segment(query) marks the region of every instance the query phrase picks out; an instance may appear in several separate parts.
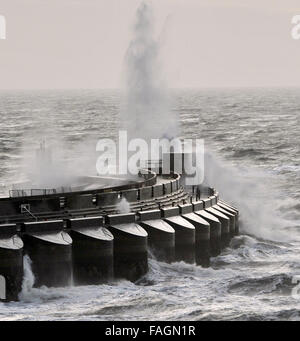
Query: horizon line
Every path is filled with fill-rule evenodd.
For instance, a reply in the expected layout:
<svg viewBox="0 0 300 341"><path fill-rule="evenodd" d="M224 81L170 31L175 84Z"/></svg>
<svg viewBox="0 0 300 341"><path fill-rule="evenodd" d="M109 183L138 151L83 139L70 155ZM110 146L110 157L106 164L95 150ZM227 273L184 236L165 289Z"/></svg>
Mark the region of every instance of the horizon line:
<svg viewBox="0 0 300 341"><path fill-rule="evenodd" d="M175 87L171 87L167 89L171 91L174 90L203 90L208 89L206 90L213 89L285 89L296 89L300 88L300 84L298 85L252 85L230 86L193 86ZM80 91L91 90L108 90L121 91L125 89L118 87L95 87L91 88L87 87L76 87L72 88L67 87L61 88L46 88L43 87L39 88L0 88L0 91L77 91L82 90Z"/></svg>

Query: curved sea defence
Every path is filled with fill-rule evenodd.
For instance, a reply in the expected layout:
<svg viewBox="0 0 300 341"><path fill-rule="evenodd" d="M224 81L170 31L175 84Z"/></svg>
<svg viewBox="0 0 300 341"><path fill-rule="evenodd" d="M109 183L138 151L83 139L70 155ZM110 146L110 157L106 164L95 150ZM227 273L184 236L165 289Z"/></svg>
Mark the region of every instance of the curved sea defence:
<svg viewBox="0 0 300 341"><path fill-rule="evenodd" d="M168 262L183 261L205 267L210 266L210 257L219 255L228 244L231 238L238 233L238 210L232 206L219 200L219 195L213 188L206 188L200 196L195 196L182 185L180 175L175 173L168 175L158 175L153 172L144 174L142 181L137 184L87 191L53 194L18 196L0 200L0 289L0 299L4 301L17 300L22 287L23 269L23 256L28 255L31 259L36 288L43 285L50 287L77 285L101 284L116 278L123 278L135 282L148 272L148 255L156 257L159 261ZM119 202L126 197L129 208L129 213L118 213ZM94 177L92 181L101 181ZM26 206L26 212L20 208Z"/></svg>

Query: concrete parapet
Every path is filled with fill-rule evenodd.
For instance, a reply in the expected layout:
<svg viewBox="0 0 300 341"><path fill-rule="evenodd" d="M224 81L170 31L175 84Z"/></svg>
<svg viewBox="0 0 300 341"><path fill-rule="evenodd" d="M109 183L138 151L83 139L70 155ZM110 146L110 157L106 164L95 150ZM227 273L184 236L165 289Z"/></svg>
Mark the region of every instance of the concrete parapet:
<svg viewBox="0 0 300 341"><path fill-rule="evenodd" d="M201 199L201 201L196 201L192 203L193 207L193 211L199 211L204 209L204 203Z"/></svg>
<svg viewBox="0 0 300 341"><path fill-rule="evenodd" d="M206 209L212 206L212 204L211 199L207 198L208 199L204 199L202 200L204 204L204 208Z"/></svg>
<svg viewBox="0 0 300 341"><path fill-rule="evenodd" d="M19 201L6 199L4 200L0 200L0 216L6 216L15 215L20 213L20 206L22 203L22 201Z"/></svg>
<svg viewBox="0 0 300 341"><path fill-rule="evenodd" d="M135 214L136 213L128 213L124 214L117 214L109 215L105 216L105 223L108 225L116 225L130 223L134 223L136 219Z"/></svg>
<svg viewBox="0 0 300 341"><path fill-rule="evenodd" d="M54 220L52 221L43 221L31 222L27 222L23 223L22 228L22 232L28 233L43 232L59 231L63 230L64 226L63 220Z"/></svg>
<svg viewBox="0 0 300 341"><path fill-rule="evenodd" d="M212 206L217 204L217 198L215 195L210 197Z"/></svg>
<svg viewBox="0 0 300 341"><path fill-rule="evenodd" d="M163 186L161 184L157 184L157 185L152 186L153 193L153 197L159 197L163 196Z"/></svg>
<svg viewBox="0 0 300 341"><path fill-rule="evenodd" d="M80 209L91 208L95 207L95 204L93 202L93 195L91 194L86 194L84 195L80 195L68 196L67 199L66 207L70 209Z"/></svg>
<svg viewBox="0 0 300 341"><path fill-rule="evenodd" d="M11 236L17 233L17 225L15 224L0 224L0 239L3 236Z"/></svg>
<svg viewBox="0 0 300 341"><path fill-rule="evenodd" d="M179 207L177 206L175 207L173 207L161 208L161 214L162 218L167 218L177 216L181 215L180 214Z"/></svg>
<svg viewBox="0 0 300 341"><path fill-rule="evenodd" d="M129 202L136 202L138 199L138 190L136 189L132 189L130 190L122 191L121 193L121 197L126 199Z"/></svg>
<svg viewBox="0 0 300 341"><path fill-rule="evenodd" d="M60 202L59 198L41 198L34 200L31 197L26 203L30 205L30 211L33 213L48 212L55 211L59 211L60 209Z"/></svg>
<svg viewBox="0 0 300 341"><path fill-rule="evenodd" d="M77 218L72 218L67 220L67 228L71 229L82 228L91 228L89 227L95 228L100 227L104 225L104 218L101 216L95 216L91 217Z"/></svg>
<svg viewBox="0 0 300 341"><path fill-rule="evenodd" d="M181 215L188 214L188 213L192 213L193 211L193 205L191 204L182 204L178 205L180 212Z"/></svg>
<svg viewBox="0 0 300 341"><path fill-rule="evenodd" d="M152 198L152 187L143 187L139 189L139 200L148 200Z"/></svg>
<svg viewBox="0 0 300 341"><path fill-rule="evenodd" d="M169 183L164 183L163 186L163 191L165 195L171 194L172 191L171 182L167 182Z"/></svg>
<svg viewBox="0 0 300 341"><path fill-rule="evenodd" d="M177 191L177 180L173 180L169 183L171 183L171 192L173 192Z"/></svg>
<svg viewBox="0 0 300 341"><path fill-rule="evenodd" d="M156 209L152 210L148 210L142 211L137 212L139 222L140 221L151 220L160 219L162 214L161 211L162 210Z"/></svg>
<svg viewBox="0 0 300 341"><path fill-rule="evenodd" d="M119 194L116 192L106 192L108 193L103 193L97 194L96 198L96 202L97 206L112 206L116 204L119 200Z"/></svg>

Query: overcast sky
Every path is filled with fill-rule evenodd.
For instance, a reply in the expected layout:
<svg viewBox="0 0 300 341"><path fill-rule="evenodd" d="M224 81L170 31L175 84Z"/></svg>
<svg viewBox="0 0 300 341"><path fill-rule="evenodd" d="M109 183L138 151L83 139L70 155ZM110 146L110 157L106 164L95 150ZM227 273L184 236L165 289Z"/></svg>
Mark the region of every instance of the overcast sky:
<svg viewBox="0 0 300 341"><path fill-rule="evenodd" d="M157 34L163 42L163 53L165 64L165 73L170 87L276 86L300 86L300 41L291 39L291 18L300 12L300 0L152 0L156 19ZM119 88L125 51L131 38L131 29L136 9L141 1L135 0L0 0L0 14L5 16L7 21L7 40L0 40L0 89L14 88Z"/></svg>

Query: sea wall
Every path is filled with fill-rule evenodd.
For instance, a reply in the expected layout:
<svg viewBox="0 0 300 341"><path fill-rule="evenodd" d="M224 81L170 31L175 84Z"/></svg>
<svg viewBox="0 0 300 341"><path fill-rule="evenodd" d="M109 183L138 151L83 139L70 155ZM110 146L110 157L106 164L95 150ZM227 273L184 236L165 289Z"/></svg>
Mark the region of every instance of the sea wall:
<svg viewBox="0 0 300 341"><path fill-rule="evenodd" d="M159 260L168 262L183 261L203 266L209 266L210 256L217 256L230 240L238 231L238 211L226 203L220 201L217 194L203 200L193 200L189 203L149 210L144 209L126 214L110 214L102 216L89 216L74 218L55 219L44 221L34 221L0 225L0 299L4 301L17 300L21 289L23 272L23 257L26 253L32 261L32 270L36 279L35 286L65 286L70 285L72 280L74 285L100 284L115 278L125 278L132 281L136 281L148 272L148 257L155 257ZM169 188L178 188L172 184ZM150 195L148 191L143 195Z"/></svg>

